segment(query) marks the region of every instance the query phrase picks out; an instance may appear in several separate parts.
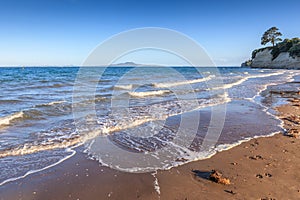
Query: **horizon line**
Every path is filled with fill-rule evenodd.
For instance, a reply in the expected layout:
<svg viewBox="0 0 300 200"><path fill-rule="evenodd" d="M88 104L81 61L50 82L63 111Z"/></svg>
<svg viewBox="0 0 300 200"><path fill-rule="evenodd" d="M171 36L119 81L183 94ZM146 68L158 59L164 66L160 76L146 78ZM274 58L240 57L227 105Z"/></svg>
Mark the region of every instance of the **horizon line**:
<svg viewBox="0 0 300 200"><path fill-rule="evenodd" d="M242 66L234 65L227 65L203 66L182 65L135 65L137 66L131 65L133 66L127 65L121 65L115 64L117 65L90 65L86 66L76 65L43 65L45 66L39 65L28 65L24 66L18 65L0 65L0 68L27 68L42 67L46 68L55 67L67 68L78 67L240 67Z"/></svg>

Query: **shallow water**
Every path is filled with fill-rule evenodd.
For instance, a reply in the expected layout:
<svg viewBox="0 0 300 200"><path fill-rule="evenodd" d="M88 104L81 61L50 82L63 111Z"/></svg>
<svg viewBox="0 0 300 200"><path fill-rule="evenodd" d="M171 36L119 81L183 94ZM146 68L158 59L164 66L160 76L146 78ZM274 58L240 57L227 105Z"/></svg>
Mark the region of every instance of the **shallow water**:
<svg viewBox="0 0 300 200"><path fill-rule="evenodd" d="M235 68L167 68L152 67L142 68L116 67L104 68L69 68L0 68L0 168L2 172L0 176L0 183L10 178L19 177L30 171L44 168L65 158L71 154L68 150L77 145L85 144L87 153L97 159L104 165L128 171L149 170L160 168L167 168L197 159L203 159L212 155L216 150L225 149L245 139L261 135L268 135L280 130L280 121L267 113L268 109L272 105L265 102L260 94L270 85L278 85L299 77L299 71L270 70ZM257 131L253 131L249 126L255 124L259 116L259 121L269 122L270 127L265 129L259 129L267 124L257 125ZM135 155L133 159L143 159L137 162L130 160L130 164L123 164L119 158ZM241 116L241 124L231 120L237 116ZM212 127L208 133L208 127ZM250 121L253 117L254 122Z"/></svg>

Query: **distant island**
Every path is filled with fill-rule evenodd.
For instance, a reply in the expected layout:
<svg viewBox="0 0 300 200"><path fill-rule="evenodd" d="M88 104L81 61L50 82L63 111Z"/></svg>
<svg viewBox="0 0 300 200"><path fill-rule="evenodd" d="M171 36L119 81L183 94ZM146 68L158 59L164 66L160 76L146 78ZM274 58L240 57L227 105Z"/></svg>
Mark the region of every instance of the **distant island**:
<svg viewBox="0 0 300 200"><path fill-rule="evenodd" d="M130 67L143 66L143 64L138 64L134 62L126 62L122 63L112 64L115 66Z"/></svg>
<svg viewBox="0 0 300 200"><path fill-rule="evenodd" d="M150 67L148 66L155 67L159 67L163 65L151 64L143 64L132 62L126 62L122 63L113 64L110 66L123 67Z"/></svg>
<svg viewBox="0 0 300 200"><path fill-rule="evenodd" d="M272 27L264 33L261 39L261 44L264 45L270 43L273 45L263 48L257 49L252 52L252 58L246 62L242 63L242 67L263 68L273 68L296 69L300 69L300 38L295 38L282 40L280 37L282 35L276 27Z"/></svg>

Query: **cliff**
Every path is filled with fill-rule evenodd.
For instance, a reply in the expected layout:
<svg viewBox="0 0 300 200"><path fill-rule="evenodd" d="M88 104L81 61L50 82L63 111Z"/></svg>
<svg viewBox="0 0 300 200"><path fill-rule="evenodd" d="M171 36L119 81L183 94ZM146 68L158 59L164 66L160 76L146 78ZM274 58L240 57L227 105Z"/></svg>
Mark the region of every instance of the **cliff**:
<svg viewBox="0 0 300 200"><path fill-rule="evenodd" d="M278 55L275 59L273 59L272 50L266 49L264 49L256 54L256 55L252 60L252 62L250 66L254 68L276 68L295 69L300 69L300 57L296 56L294 57L290 56L289 52L283 52Z"/></svg>
<svg viewBox="0 0 300 200"><path fill-rule="evenodd" d="M273 47L268 47L255 50L252 53L252 60L248 61L251 68L274 68L295 69L300 69L300 39L298 38L294 38L292 39L285 39L284 41L277 44Z"/></svg>

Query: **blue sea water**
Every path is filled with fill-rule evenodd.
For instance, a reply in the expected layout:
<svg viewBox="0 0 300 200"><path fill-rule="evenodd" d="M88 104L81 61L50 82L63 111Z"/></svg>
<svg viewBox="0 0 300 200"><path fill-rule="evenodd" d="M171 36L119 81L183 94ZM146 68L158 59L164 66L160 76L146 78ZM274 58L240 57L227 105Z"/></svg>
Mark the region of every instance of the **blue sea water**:
<svg viewBox="0 0 300 200"><path fill-rule="evenodd" d="M27 67L23 68L0 68L0 184L4 184L9 180L23 176L27 173L42 169L64 160L74 154L74 146L82 145L100 136L108 138L115 144L132 151L143 152L151 151L155 147L150 145L149 141L139 141L135 138L122 136L123 132L141 130L136 134L151 134L156 131L156 122L160 122L174 116L183 115L192 111L230 103L236 101L245 101L252 105L253 109L264 110L268 104L264 104L261 92L271 85L277 85L290 81L300 73L296 71L238 68L223 68L163 67L111 67L107 68L99 67L80 68L76 67ZM246 135L238 136L233 134L231 138L222 138L220 143L224 145L233 143L255 135ZM111 166L102 159L98 155L98 160L101 164ZM200 158L196 156L192 157L188 155L184 160ZM172 129L164 129L162 134L166 133ZM146 125L148 129L138 129ZM192 149L195 154L198 152ZM273 133L269 132L265 135Z"/></svg>

